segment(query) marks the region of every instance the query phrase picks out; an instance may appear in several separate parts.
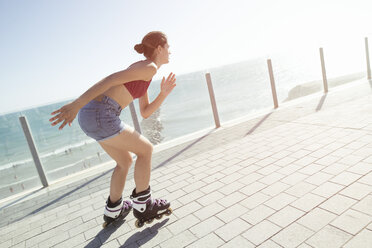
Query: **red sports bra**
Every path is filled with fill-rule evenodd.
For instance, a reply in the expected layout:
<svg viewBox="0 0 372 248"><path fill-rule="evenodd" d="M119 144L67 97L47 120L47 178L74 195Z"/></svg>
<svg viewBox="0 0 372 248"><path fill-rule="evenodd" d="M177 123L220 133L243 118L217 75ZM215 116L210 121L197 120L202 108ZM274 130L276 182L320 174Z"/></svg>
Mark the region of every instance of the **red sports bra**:
<svg viewBox="0 0 372 248"><path fill-rule="evenodd" d="M138 80L137 81L133 81L125 83L124 85L128 90L132 96L133 98L133 99L142 97L146 92L152 80L148 81Z"/></svg>

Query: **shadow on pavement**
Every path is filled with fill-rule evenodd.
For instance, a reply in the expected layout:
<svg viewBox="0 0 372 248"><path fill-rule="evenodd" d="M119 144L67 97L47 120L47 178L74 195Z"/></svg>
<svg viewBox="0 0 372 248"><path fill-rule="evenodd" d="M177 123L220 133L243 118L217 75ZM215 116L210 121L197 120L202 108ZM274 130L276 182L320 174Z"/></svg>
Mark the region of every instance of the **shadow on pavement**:
<svg viewBox="0 0 372 248"><path fill-rule="evenodd" d="M266 119L273 113L271 112L272 113L267 114L250 130L249 131L245 136L247 136L251 134L261 125L262 125L263 122L267 120Z"/></svg>
<svg viewBox="0 0 372 248"><path fill-rule="evenodd" d="M327 96L327 93L325 93L320 100L318 105L316 109L316 113L317 112L320 110L321 110L322 107Z"/></svg>
<svg viewBox="0 0 372 248"><path fill-rule="evenodd" d="M169 218L165 219L161 222L154 224L154 225L134 234L126 240L126 241L121 247L123 248L132 244L136 244L139 247L145 244L155 237L159 232L159 229L166 224L169 220Z"/></svg>

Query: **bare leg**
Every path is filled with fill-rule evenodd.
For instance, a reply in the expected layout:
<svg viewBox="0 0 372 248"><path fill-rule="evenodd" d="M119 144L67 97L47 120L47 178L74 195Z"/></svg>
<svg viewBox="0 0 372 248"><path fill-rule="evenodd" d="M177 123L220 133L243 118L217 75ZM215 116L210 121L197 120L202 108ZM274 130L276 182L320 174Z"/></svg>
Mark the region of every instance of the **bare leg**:
<svg viewBox="0 0 372 248"><path fill-rule="evenodd" d="M110 198L113 201L120 198L119 193L121 193L125 183L126 176L129 170L129 166L132 162L132 159L128 152L134 152L137 156L134 172L134 178L136 186L136 192L140 192L146 190L149 185L151 169L151 160L153 149L152 144L144 137L138 133L132 128L128 126L121 134L110 139L100 142L100 144L121 167L128 168L124 170L122 169L114 172L112 179L110 193ZM123 182L118 182L123 179Z"/></svg>
<svg viewBox="0 0 372 248"><path fill-rule="evenodd" d="M117 165L114 170L111 178L110 189L110 199L113 203L119 200L122 195L126 179L129 169L129 167L122 167Z"/></svg>
<svg viewBox="0 0 372 248"><path fill-rule="evenodd" d="M119 200L122 195L127 175L130 167L132 163L132 158L131 154L127 151L101 143L100 144L103 149L107 152L110 157L114 159L117 163L117 164L114 170L111 178L110 189L110 198L111 202L115 202Z"/></svg>
<svg viewBox="0 0 372 248"><path fill-rule="evenodd" d="M135 166L134 174L134 178L136 186L136 193L144 191L149 187L151 168L151 154L147 156L138 156L137 159Z"/></svg>

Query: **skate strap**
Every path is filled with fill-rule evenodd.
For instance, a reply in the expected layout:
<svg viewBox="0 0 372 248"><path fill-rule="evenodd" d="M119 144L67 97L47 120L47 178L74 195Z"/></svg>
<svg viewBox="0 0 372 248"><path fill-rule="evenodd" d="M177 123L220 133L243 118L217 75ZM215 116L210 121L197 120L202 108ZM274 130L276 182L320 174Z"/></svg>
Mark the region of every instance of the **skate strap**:
<svg viewBox="0 0 372 248"><path fill-rule="evenodd" d="M151 194L149 194L147 198L139 200L138 198L134 198L133 201L133 208L142 213L146 210L146 207L147 203L152 201L151 196Z"/></svg>
<svg viewBox="0 0 372 248"><path fill-rule="evenodd" d="M128 200L130 201L123 201L117 206L113 208L109 208L108 206L105 207L104 214L105 215L112 218L117 218L120 214L123 208L124 210L125 211L130 210L132 207L132 201Z"/></svg>
<svg viewBox="0 0 372 248"><path fill-rule="evenodd" d="M136 196L137 197L132 197L132 199L134 199L138 202L146 202L150 197L151 199L151 190L150 192L144 195Z"/></svg>
<svg viewBox="0 0 372 248"><path fill-rule="evenodd" d="M126 210L132 208L133 203L131 202L133 201L128 200L130 201L124 201L123 203L123 207L122 208Z"/></svg>
<svg viewBox="0 0 372 248"><path fill-rule="evenodd" d="M104 210L104 215L108 216L109 217L114 218L118 217L123 207L123 202L120 202L122 203L117 206L113 208L109 208L106 204L106 206Z"/></svg>
<svg viewBox="0 0 372 248"><path fill-rule="evenodd" d="M123 202L124 204L123 200L118 206L111 208L106 205L106 210L109 212L116 212L121 210L123 206Z"/></svg>
<svg viewBox="0 0 372 248"><path fill-rule="evenodd" d="M167 204L167 200L161 199L155 199L154 203L158 205L158 206L165 205Z"/></svg>

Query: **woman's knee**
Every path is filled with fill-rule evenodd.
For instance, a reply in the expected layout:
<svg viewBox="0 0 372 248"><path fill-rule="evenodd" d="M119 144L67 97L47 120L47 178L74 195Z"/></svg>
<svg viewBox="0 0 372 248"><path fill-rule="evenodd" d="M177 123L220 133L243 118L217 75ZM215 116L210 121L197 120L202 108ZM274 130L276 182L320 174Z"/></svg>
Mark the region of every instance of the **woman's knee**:
<svg viewBox="0 0 372 248"><path fill-rule="evenodd" d="M117 166L121 167L119 168L124 168L129 169L129 168L132 164L133 163L133 159L131 155L127 154L129 155L121 156L123 157L119 160L115 162L117 162Z"/></svg>
<svg viewBox="0 0 372 248"><path fill-rule="evenodd" d="M150 143L145 143L142 148L140 153L135 155L139 156L137 157L142 157L151 158L153 151L153 145L149 142Z"/></svg>

